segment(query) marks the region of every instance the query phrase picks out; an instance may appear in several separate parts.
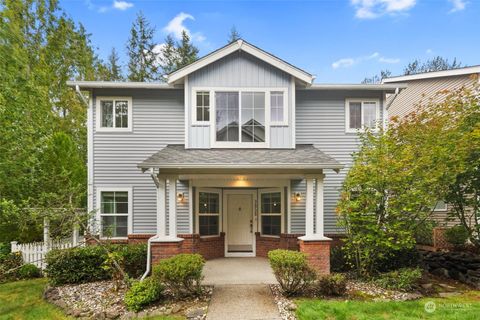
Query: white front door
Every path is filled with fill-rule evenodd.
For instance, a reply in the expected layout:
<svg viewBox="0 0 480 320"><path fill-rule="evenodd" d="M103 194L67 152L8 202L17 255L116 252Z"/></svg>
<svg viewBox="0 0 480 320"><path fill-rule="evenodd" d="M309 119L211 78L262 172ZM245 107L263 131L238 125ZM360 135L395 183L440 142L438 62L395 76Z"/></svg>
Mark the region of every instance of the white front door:
<svg viewBox="0 0 480 320"><path fill-rule="evenodd" d="M236 191L232 190L227 190L225 193L226 206L225 204L226 228L226 256L255 256L255 245L254 241L255 233L254 227L256 224L254 220L255 216L254 214L256 195L256 191L248 190L240 190Z"/></svg>

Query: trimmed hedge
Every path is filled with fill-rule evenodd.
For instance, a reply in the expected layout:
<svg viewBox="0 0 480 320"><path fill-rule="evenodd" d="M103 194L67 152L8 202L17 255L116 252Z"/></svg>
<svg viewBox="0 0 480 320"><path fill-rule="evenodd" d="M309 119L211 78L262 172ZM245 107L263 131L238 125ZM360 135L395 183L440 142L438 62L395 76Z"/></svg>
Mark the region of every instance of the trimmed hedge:
<svg viewBox="0 0 480 320"><path fill-rule="evenodd" d="M152 303L159 300L161 298L164 288L156 279L150 277L140 282L134 282L130 288L125 295L124 301L127 308L129 310L137 312L141 310Z"/></svg>
<svg viewBox="0 0 480 320"><path fill-rule="evenodd" d="M201 280L203 279L202 272L205 261L201 255L197 254L180 254L170 258L162 260L153 268L153 277L166 286L172 293L175 297L182 297L201 294Z"/></svg>
<svg viewBox="0 0 480 320"><path fill-rule="evenodd" d="M36 266L32 264L25 264L18 270L18 274L20 279L32 279L41 277L41 270Z"/></svg>
<svg viewBox="0 0 480 320"><path fill-rule="evenodd" d="M445 236L446 240L456 248L457 248L461 247L465 245L469 237L468 231L466 230L464 226L460 225L457 225L450 228L445 231Z"/></svg>
<svg viewBox="0 0 480 320"><path fill-rule="evenodd" d="M315 291L321 295L330 296L342 296L346 293L347 289L347 282L346 277L342 274L333 274L321 276L316 284Z"/></svg>
<svg viewBox="0 0 480 320"><path fill-rule="evenodd" d="M85 247L59 250L53 250L47 254L46 260L47 264L46 272L52 285L56 285L82 283L97 281L111 278L111 273L107 268L103 268L104 262L108 259L108 254L104 247L100 246L87 246ZM118 252L122 258L122 266L127 274L132 278L137 278L144 273L146 265L147 253L147 244L137 244L133 245L109 245L107 249L111 252Z"/></svg>
<svg viewBox="0 0 480 320"><path fill-rule="evenodd" d="M306 290L311 284L315 278L315 272L308 265L306 255L300 252L280 249L269 251L268 256L272 268L276 278L279 283L284 294L288 296L291 296L299 294Z"/></svg>
<svg viewBox="0 0 480 320"><path fill-rule="evenodd" d="M20 278L19 271L19 267L22 267L23 261L22 254L19 252L12 252L14 253L9 253L0 257L0 283L8 281L16 280ZM11 270L14 271L7 272Z"/></svg>

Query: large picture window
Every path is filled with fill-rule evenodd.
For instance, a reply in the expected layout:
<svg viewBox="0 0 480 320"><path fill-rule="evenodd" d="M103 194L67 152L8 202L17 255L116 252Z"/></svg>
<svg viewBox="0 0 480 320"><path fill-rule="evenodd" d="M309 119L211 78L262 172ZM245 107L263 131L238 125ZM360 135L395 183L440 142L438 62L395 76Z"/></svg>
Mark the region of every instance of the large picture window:
<svg viewBox="0 0 480 320"><path fill-rule="evenodd" d="M220 210L221 205L220 198L220 192L216 192L209 190L200 190L198 193L197 209L198 215L198 231L201 236L212 236L219 235L220 229Z"/></svg>
<svg viewBox="0 0 480 320"><path fill-rule="evenodd" d="M282 229L283 201L282 193L280 189L273 190L260 191L260 207L261 229L261 234L269 236L280 236Z"/></svg>
<svg viewBox="0 0 480 320"><path fill-rule="evenodd" d="M127 131L131 130L131 111L132 105L131 98L123 97L117 97L119 98L111 97L97 97L97 131Z"/></svg>
<svg viewBox="0 0 480 320"><path fill-rule="evenodd" d="M101 232L101 237L116 238L125 238L128 234L128 222L131 206L129 192L131 191L123 190L101 190L99 193L99 202L100 200L99 208Z"/></svg>
<svg viewBox="0 0 480 320"><path fill-rule="evenodd" d="M378 123L380 119L379 105L378 101L348 99L346 103L346 132L355 132L360 129L368 128L375 131L378 127Z"/></svg>
<svg viewBox="0 0 480 320"><path fill-rule="evenodd" d="M223 142L239 142L239 92L215 92L216 110L216 141Z"/></svg>
<svg viewBox="0 0 480 320"><path fill-rule="evenodd" d="M265 142L265 92L242 92L241 99L241 115L242 119L241 136L241 142Z"/></svg>

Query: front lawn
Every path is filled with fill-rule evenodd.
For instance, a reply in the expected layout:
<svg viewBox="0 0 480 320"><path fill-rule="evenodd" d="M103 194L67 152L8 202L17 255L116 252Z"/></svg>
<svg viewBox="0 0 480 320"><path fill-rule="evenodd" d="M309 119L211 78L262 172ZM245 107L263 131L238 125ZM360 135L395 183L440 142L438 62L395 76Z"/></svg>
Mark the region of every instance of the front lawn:
<svg viewBox="0 0 480 320"><path fill-rule="evenodd" d="M64 314L60 309L42 299L44 288L47 284L47 279L29 280L19 281L0 284L0 320L41 319L73 319ZM181 317L149 317L148 320L177 320L182 319Z"/></svg>
<svg viewBox="0 0 480 320"><path fill-rule="evenodd" d="M47 283L47 279L37 279L33 280L29 280L12 282L0 285L0 319L68 319L61 310L43 300L42 296L44 287Z"/></svg>
<svg viewBox="0 0 480 320"><path fill-rule="evenodd" d="M437 319L448 320L452 319L465 320L474 320L478 319L480 312L480 291L470 291L458 296L445 298L424 298L416 301L398 302L384 302L362 301L349 300L349 301L315 299L301 300L297 301L297 316L299 320L318 320L322 319L335 320L355 320L398 319ZM425 311L425 305L427 302L434 302L436 307L434 311L429 313ZM431 303L427 306L433 306Z"/></svg>

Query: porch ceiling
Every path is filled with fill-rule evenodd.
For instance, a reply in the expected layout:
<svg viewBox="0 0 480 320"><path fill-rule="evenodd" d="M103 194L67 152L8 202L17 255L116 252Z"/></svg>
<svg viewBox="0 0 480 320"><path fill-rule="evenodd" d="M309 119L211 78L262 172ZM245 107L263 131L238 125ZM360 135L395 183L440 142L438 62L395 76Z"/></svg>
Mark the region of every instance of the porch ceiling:
<svg viewBox="0 0 480 320"><path fill-rule="evenodd" d="M149 169L159 169L161 173L228 173L234 171L240 173L311 173L320 172L324 169L330 169L338 171L344 167L341 163L321 151L310 144L298 144L295 149L185 149L184 145L168 145L164 148L139 164L138 167L145 171Z"/></svg>

